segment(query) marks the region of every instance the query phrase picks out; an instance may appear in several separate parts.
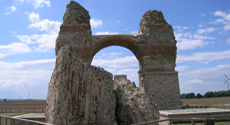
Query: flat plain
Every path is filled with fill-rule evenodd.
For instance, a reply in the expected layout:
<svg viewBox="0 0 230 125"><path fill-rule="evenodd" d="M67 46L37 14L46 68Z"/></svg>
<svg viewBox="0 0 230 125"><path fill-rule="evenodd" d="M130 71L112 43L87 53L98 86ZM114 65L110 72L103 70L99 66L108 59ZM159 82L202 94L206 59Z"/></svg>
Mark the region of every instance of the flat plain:
<svg viewBox="0 0 230 125"><path fill-rule="evenodd" d="M206 106L213 105L229 104L230 104L230 97L219 97L215 98L198 98L186 99L182 99L183 105L197 106L206 105Z"/></svg>
<svg viewBox="0 0 230 125"><path fill-rule="evenodd" d="M0 101L0 113L5 113L20 112L43 112L45 111L46 101Z"/></svg>
<svg viewBox="0 0 230 125"><path fill-rule="evenodd" d="M43 112L45 111L46 101L4 101L0 101L0 113L13 112ZM216 98L200 98L186 99L182 99L183 105L198 106L207 106L217 108L230 108L230 97L220 97Z"/></svg>

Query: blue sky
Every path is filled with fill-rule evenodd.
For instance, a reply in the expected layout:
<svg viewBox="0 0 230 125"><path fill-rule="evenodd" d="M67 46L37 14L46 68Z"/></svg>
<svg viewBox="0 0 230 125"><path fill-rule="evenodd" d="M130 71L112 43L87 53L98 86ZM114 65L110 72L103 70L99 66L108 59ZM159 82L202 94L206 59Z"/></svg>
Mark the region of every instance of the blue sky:
<svg viewBox="0 0 230 125"><path fill-rule="evenodd" d="M148 0L140 1L122 0L111 1L105 0L98 1L94 0L75 0L89 11L91 18L91 27L93 35L108 34L133 34L138 33L140 20L142 16L146 11L155 9L162 11L167 22L173 26L178 48L177 53L177 65L176 69L179 73L180 89L182 93L194 92L203 94L208 91L212 91L227 90L227 85L224 85L225 78L224 74L230 77L230 0ZM62 20L66 7L70 0L64 0L60 1L54 0L0 0L0 17L1 21L0 26L0 31L1 35L0 40L0 98L28 98L28 91L30 94L30 98L39 99L45 99L47 92L49 80L53 71L56 57L55 54L55 42ZM104 68L115 74L127 74L129 79L138 83L138 62L132 52L125 48L113 46L99 51L93 59L93 64Z"/></svg>

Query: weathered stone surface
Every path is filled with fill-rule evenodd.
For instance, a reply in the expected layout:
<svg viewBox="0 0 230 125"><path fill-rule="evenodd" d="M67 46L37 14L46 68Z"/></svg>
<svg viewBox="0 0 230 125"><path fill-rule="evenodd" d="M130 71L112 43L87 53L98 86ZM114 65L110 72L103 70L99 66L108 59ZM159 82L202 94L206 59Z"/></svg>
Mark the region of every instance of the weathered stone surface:
<svg viewBox="0 0 230 125"><path fill-rule="evenodd" d="M151 11L147 11L143 16L140 22L140 26L139 33L142 34L146 34L144 35L148 37L142 40L148 41L149 44L161 44L170 45L176 44L176 42L175 38L173 34L173 30L172 26L168 24L165 20L163 15L161 11L153 10L149 10Z"/></svg>
<svg viewBox="0 0 230 125"><path fill-rule="evenodd" d="M131 83L124 75L122 76L115 76L114 81L114 88L116 95L116 120L119 125L128 125L136 123L140 123L157 120L159 119L159 112L157 106L147 98L144 92L140 90L136 87L135 83Z"/></svg>
<svg viewBox="0 0 230 125"><path fill-rule="evenodd" d="M131 35L112 35L92 36L90 25L90 17L87 10L86 10L79 4L73 1L71 1L67 6L66 12L63 18L63 23L60 28L60 32L56 41L56 63L49 86L47 98L46 116L48 123L61 124L115 124L115 108L116 102L113 87L112 75L104 70L93 67L90 66L93 58L97 52L106 47L116 45L125 47L132 51L137 58L140 64L139 77L140 91L129 94L125 89L115 89L123 92L122 99L129 102L130 110L129 114L125 112L124 117L129 116L129 119L133 122L145 121L157 118L155 106L151 107L148 103L156 103L160 109L174 109L181 106L179 85L177 72L175 71L176 53L176 42L171 25L166 22L161 12L154 10L146 12L143 16L140 23L140 30L139 34ZM137 114L130 116L131 110ZM144 115L141 117L135 116L138 114ZM145 109L150 109L155 112L148 111ZM145 115L149 113L153 115ZM147 97L146 98L144 93L146 93ZM123 105L125 103L119 103Z"/></svg>
<svg viewBox="0 0 230 125"><path fill-rule="evenodd" d="M65 46L60 48L57 57L55 69L53 73L52 78L49 85L49 89L47 98L46 117L48 123L60 125L73 125L77 124L86 125L90 124L103 125L111 125L115 123L115 106L116 102L113 90L113 85L112 74L107 72L102 69L94 67L90 67L83 64L81 60L79 59L71 48L72 47Z"/></svg>
<svg viewBox="0 0 230 125"><path fill-rule="evenodd" d="M149 73L145 73L145 77L141 79L144 80L141 82L146 83L150 83L148 84L144 84L145 92L148 96L150 100L154 102L158 105L160 110L169 109L180 109L182 104L180 100L179 86L175 85L178 83L178 74L175 72L156 72L158 73L152 72L147 72ZM166 90L165 88L167 88L167 92ZM172 84L167 84L170 83ZM168 101L165 100L167 99Z"/></svg>
<svg viewBox="0 0 230 125"><path fill-rule="evenodd" d="M83 26L90 27L90 21L89 23L90 17L88 11L78 3L76 2L71 1L71 3L67 5L67 8L63 18L63 24L61 25L66 26Z"/></svg>

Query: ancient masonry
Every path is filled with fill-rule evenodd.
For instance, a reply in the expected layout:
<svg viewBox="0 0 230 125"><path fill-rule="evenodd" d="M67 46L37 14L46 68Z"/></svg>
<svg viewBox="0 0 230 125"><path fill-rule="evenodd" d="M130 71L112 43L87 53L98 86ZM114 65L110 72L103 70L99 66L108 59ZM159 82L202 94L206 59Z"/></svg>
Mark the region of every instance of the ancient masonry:
<svg viewBox="0 0 230 125"><path fill-rule="evenodd" d="M106 125L115 124L129 124L142 122L159 119L159 114L158 109L176 109L181 107L180 94L178 79L178 74L175 70L176 53L177 51L176 42L171 25L166 22L161 12L154 10L149 11L144 14L140 22L140 29L138 34L134 35L108 35L92 36L91 32L90 19L89 13L82 6L72 0L67 7L56 43L56 64L49 85L46 110L46 118L48 123L59 124L102 124ZM139 72L139 88L137 88L131 83L123 77L117 76L113 82L112 74L100 68L91 66L91 62L95 54L102 49L111 45L116 45L124 47L132 51L138 60L140 69Z"/></svg>

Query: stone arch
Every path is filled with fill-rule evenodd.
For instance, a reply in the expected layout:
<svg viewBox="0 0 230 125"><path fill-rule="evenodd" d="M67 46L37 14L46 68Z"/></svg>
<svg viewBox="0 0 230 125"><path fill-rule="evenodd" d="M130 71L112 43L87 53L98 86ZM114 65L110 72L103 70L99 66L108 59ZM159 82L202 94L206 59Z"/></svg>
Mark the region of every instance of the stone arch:
<svg viewBox="0 0 230 125"><path fill-rule="evenodd" d="M65 56L64 52L65 48L71 49L71 53L70 55L82 61L84 65L90 65L93 58L96 53L103 48L113 45L117 45L125 47L132 51L138 60L140 64L139 77L139 87L144 90L144 91L150 100L158 105L160 109L173 109L180 108L182 105L180 98L180 91L179 87L178 74L175 70L177 49L176 45L177 41L175 39L172 26L166 22L163 15L160 11L154 10L147 11L143 16L140 22L140 28L138 34L134 34L100 35L96 36L91 34L90 16L87 10L79 4L73 1L71 1L67 6L66 12L63 18L63 23L60 28L60 32L56 41L56 48L55 48L57 57L56 64L63 64L61 61L59 56ZM51 81L55 82L58 76L52 75ZM70 69L75 60L71 59L71 60L69 65ZM58 67L55 67L54 72L59 71ZM66 73L68 70L64 70Z"/></svg>
<svg viewBox="0 0 230 125"><path fill-rule="evenodd" d="M131 51L135 56L139 63L140 68L142 65L142 53L139 47L138 46L137 44L136 46L136 41L133 40L125 37L119 36L113 35L115 36L110 36L105 38L99 39L99 40L94 43L96 44L92 47L92 51L89 53L89 57L91 58L90 62L92 62L93 57L101 50L107 47L114 46L118 46L123 47ZM98 37L100 37L99 35Z"/></svg>

